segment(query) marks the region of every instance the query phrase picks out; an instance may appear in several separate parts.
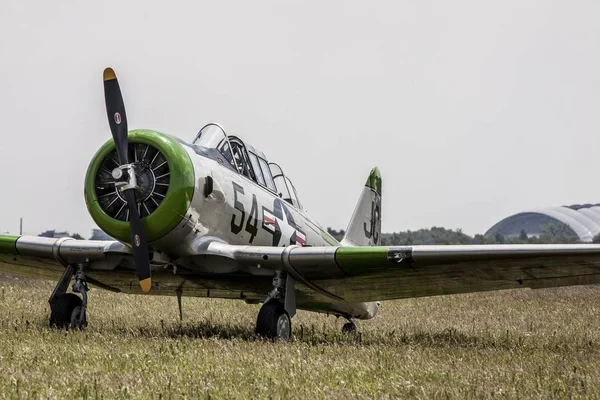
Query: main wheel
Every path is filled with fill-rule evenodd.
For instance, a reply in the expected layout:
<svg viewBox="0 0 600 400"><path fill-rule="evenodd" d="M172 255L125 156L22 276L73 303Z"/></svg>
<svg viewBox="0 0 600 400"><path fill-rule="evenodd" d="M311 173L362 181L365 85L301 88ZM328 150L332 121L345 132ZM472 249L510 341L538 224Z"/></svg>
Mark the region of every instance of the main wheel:
<svg viewBox="0 0 600 400"><path fill-rule="evenodd" d="M79 322L79 318L82 305L82 301L80 297L72 293L68 293L57 297L53 301L51 305L51 314L49 322L51 327L55 327L60 329L81 328L87 326L87 322L86 315L84 315L84 319L82 323Z"/></svg>
<svg viewBox="0 0 600 400"><path fill-rule="evenodd" d="M258 315L255 332L258 335L268 339L277 340L289 340L291 337L291 320L288 313L285 310L283 304L278 301L271 301L264 304L261 308Z"/></svg>

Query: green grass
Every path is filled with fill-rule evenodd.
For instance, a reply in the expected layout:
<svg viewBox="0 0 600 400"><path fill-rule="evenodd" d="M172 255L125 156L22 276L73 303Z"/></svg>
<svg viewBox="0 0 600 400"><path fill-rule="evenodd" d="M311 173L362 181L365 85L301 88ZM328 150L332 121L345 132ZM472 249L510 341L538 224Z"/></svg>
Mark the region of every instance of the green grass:
<svg viewBox="0 0 600 400"><path fill-rule="evenodd" d="M599 319L600 287L576 287L535 291L529 290L508 291L384 302L379 315L371 321L359 321L360 336L347 338L340 333L344 320L300 311L293 321L295 338L292 343L275 343L254 339L253 329L259 306L226 300L184 298L184 323L179 324L176 298L119 295L99 290L90 291L89 328L80 332L55 331L46 327L49 308L46 301L54 283L3 278L0 282L0 398L270 398L497 398L600 398L600 324Z"/></svg>

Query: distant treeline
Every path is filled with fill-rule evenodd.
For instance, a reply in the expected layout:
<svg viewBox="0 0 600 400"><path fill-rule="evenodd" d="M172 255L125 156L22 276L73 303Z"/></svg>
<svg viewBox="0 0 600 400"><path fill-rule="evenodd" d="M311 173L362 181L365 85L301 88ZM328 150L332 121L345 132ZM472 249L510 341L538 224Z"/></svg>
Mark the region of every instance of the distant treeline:
<svg viewBox="0 0 600 400"><path fill-rule="evenodd" d="M67 231L59 231L55 230L49 230L45 231L37 236L53 238L71 237L75 239L80 240L84 239L84 237L77 233L71 233ZM91 240L115 240L106 234L106 233L99 229L92 229L92 235L88 238Z"/></svg>
<svg viewBox="0 0 600 400"><path fill-rule="evenodd" d="M550 223L545 225L541 229L542 233L537 236L528 235L525 230L521 230L519 235L506 236L499 234L487 237L481 234L477 234L472 236L463 233L461 229L453 230L440 227L435 227L413 231L409 230L391 233L382 233L382 238L381 245L459 245L482 244L562 244L581 243L575 232L567 225L560 223ZM345 234L344 230L335 230L328 227L328 232L337 239L341 240ZM600 234L594 238L594 243L600 243Z"/></svg>
<svg viewBox="0 0 600 400"><path fill-rule="evenodd" d="M481 234L470 236L464 233L459 229L453 230L440 227L435 227L413 231L408 230L391 233L382 233L381 245L458 245L481 244L563 244L580 243L578 236L568 225L554 221L541 227L541 234L534 236L522 229L519 235L504 236L500 234L487 237ZM53 238L68 236L78 239L84 239L78 233L60 232L53 230L48 230L39 235ZM99 229L93 229L89 240L114 240ZM338 240L343 238L345 231L327 228L328 233ZM594 237L593 243L600 243L600 234Z"/></svg>

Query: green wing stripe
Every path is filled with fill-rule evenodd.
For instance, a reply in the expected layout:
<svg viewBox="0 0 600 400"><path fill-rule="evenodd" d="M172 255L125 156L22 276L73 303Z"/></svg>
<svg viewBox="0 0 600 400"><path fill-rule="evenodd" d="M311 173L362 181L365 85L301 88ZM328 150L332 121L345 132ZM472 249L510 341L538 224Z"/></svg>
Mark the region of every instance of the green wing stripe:
<svg viewBox="0 0 600 400"><path fill-rule="evenodd" d="M365 246L363 247L342 247L338 248L335 254L335 260L339 267L349 276L372 275L384 272L390 270L408 266L412 263L412 247L385 247Z"/></svg>
<svg viewBox="0 0 600 400"><path fill-rule="evenodd" d="M338 265L347 275L351 276L372 274L390 268L392 265L388 259L388 248L384 247L341 247L336 251L335 258Z"/></svg>
<svg viewBox="0 0 600 400"><path fill-rule="evenodd" d="M19 237L20 236L14 236L0 235L0 254L5 254L18 255L17 249L16 247L16 243Z"/></svg>

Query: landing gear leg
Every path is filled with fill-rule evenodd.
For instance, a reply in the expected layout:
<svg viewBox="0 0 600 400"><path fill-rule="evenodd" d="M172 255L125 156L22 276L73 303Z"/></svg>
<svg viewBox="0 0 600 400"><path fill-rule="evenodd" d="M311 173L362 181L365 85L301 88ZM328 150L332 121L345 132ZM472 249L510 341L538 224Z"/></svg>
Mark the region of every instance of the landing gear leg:
<svg viewBox="0 0 600 400"><path fill-rule="evenodd" d="M87 300L87 293L88 289L85 277L84 268L83 264L79 264L75 267L69 264L61 277L54 290L49 300L51 309L50 326L62 329L67 329L71 328L78 329L84 328L87 324L86 316ZM66 293L69 283L74 274L75 276L75 282L72 288L72 293ZM78 297L75 293L82 293L82 298Z"/></svg>
<svg viewBox="0 0 600 400"><path fill-rule="evenodd" d="M290 340L291 336L291 318L296 314L295 290L293 278L284 272L278 270L273 280L273 288L260 310L258 315L255 332L258 335L268 339Z"/></svg>
<svg viewBox="0 0 600 400"><path fill-rule="evenodd" d="M348 322L342 326L342 333L344 334L351 335L355 335L357 332L357 328L356 324L352 319L348 319Z"/></svg>
<svg viewBox="0 0 600 400"><path fill-rule="evenodd" d="M69 284L75 272L75 269L73 265L68 265L56 285L48 301L51 305L55 299L63 295L67 292Z"/></svg>
<svg viewBox="0 0 600 400"><path fill-rule="evenodd" d="M87 296L88 288L83 267L83 265L79 263L76 275L76 280L71 290L75 293L81 293L82 297L82 302L79 310L75 309L73 312L73 317L76 320L72 320L72 326L78 328L82 328L87 326L86 314L87 304ZM79 311L79 315L77 317L77 311Z"/></svg>

